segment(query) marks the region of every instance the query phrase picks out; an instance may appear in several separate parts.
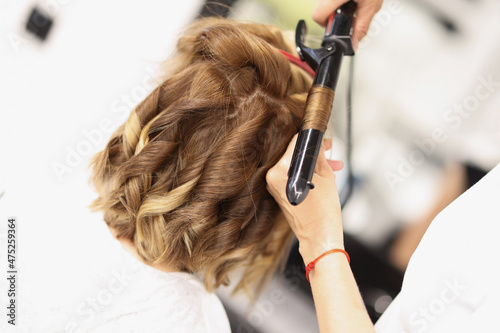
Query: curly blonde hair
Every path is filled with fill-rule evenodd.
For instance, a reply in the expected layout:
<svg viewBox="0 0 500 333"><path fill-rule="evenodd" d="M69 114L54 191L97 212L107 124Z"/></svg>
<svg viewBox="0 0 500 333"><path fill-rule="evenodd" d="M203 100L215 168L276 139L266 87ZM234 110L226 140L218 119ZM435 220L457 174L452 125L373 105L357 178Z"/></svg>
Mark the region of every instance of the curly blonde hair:
<svg viewBox="0 0 500 333"><path fill-rule="evenodd" d="M90 205L94 211L103 211L105 223L116 231L117 237L132 241L140 255L147 263L166 263L182 271L202 274L208 291L229 282L228 273L239 266L245 270L235 290L263 287L275 270L293 235L277 204L266 188L265 174L280 159L292 137L299 129L311 80L303 70L291 64L277 49L293 52L279 29L269 26L213 18L199 20L190 26L179 40L174 61L169 61L170 73L131 113L127 121L113 134L104 150L95 155L91 163L93 184L100 196Z"/></svg>

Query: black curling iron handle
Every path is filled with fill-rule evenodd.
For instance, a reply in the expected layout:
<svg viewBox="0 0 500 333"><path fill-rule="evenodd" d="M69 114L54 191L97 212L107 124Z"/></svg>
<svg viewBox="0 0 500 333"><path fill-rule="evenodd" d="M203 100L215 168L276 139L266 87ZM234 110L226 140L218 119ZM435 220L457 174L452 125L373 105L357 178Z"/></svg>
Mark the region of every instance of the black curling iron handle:
<svg viewBox="0 0 500 333"><path fill-rule="evenodd" d="M309 192L309 190L314 188L313 182L311 182L314 172L323 136L323 132L316 129L308 129L299 131L299 134L293 155L294 157L288 173L288 179L286 191L289 202L293 205L298 205L304 200Z"/></svg>
<svg viewBox="0 0 500 333"><path fill-rule="evenodd" d="M353 1L349 1L340 7L333 13L329 16L324 35L325 37L332 36L348 36L353 25L354 14L357 4Z"/></svg>
<svg viewBox="0 0 500 333"><path fill-rule="evenodd" d="M314 188L312 180L323 137L333 104L334 92L337 81L344 51L348 49L342 46L342 41L336 37L348 37L352 27L356 3L350 1L342 6L333 14L329 18L322 44L322 49L314 50L303 47L302 38L295 39L300 42L301 51L307 55L311 65L317 66L314 82L308 96L304 118L297 140L288 174L288 179L286 189L287 198L291 205L298 205L306 198L310 190ZM299 21L298 28L302 27ZM301 30L298 29L300 38Z"/></svg>

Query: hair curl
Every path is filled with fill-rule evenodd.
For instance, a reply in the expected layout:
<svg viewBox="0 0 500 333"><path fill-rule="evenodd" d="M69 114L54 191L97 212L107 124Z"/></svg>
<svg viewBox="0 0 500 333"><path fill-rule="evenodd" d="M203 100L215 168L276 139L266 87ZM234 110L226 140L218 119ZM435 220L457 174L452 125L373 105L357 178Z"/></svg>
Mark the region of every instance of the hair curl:
<svg viewBox="0 0 500 333"><path fill-rule="evenodd" d="M169 61L170 73L131 113L126 123L116 130L104 150L95 155L91 163L93 184L100 196L90 205L93 210L103 211L105 223L116 231L118 237L132 241L141 257L147 262L168 264L182 271L203 273L205 286L209 291L229 282L228 273L235 268L244 267L243 275L235 290L262 287L275 270L293 234L275 201L266 188L265 175L285 151L288 143L299 128L311 79L299 68L291 64L277 49L294 52L276 27L211 18L199 20L190 26L179 40L174 61Z"/></svg>

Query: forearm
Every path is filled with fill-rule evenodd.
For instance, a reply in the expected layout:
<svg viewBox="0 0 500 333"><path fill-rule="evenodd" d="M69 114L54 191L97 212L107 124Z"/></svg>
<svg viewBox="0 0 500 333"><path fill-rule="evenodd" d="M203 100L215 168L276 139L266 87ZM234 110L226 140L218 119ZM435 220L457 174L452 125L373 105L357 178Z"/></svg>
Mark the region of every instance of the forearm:
<svg viewBox="0 0 500 333"><path fill-rule="evenodd" d="M353 275L349 265L347 259L343 253L333 253L322 258L317 262L313 271L309 274L320 330L322 333L337 332L374 332L374 327L370 319L366 310Z"/></svg>
<svg viewBox="0 0 500 333"><path fill-rule="evenodd" d="M267 174L268 189L280 206L287 220L299 241L299 250L306 264L308 264L326 251L333 249L343 249L343 235L340 204L335 185L335 176L333 172L341 169L342 164L337 162L328 163L324 154L325 146L321 147L313 179L315 188L300 205L293 206L289 203L285 193L287 181L287 172L291 162L297 134L289 145L285 154L282 158ZM333 253L321 258L309 275L316 307L321 333L339 332L343 333L356 332L374 332L374 328L368 316L347 260L343 253Z"/></svg>

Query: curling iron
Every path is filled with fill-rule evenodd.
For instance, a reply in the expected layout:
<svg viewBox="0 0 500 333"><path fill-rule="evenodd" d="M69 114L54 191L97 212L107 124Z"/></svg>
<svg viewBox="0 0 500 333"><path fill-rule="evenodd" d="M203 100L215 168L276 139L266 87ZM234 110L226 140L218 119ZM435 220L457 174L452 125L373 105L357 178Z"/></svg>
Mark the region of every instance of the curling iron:
<svg viewBox="0 0 500 333"><path fill-rule="evenodd" d="M299 205L314 187L312 180L324 133L327 127L333 105L334 95L343 56L353 56L354 52L350 34L353 26L353 18L356 7L355 1L349 1L330 15L321 44L321 49L312 49L304 45L304 40L306 32L306 25L303 20L299 21L296 30L295 40L298 53L302 60L306 62L315 72L315 77L307 98L304 117L293 154L292 161L288 173L288 180L286 190L287 198L292 205Z"/></svg>

